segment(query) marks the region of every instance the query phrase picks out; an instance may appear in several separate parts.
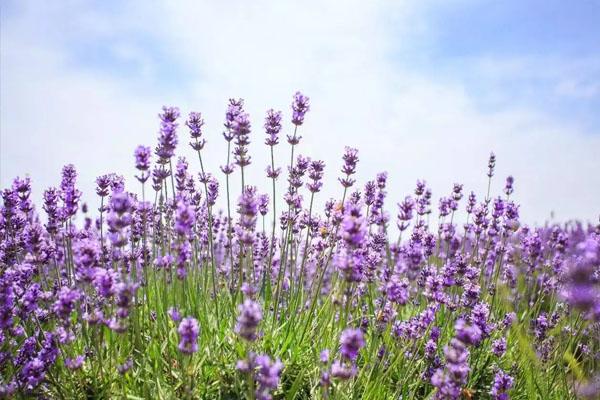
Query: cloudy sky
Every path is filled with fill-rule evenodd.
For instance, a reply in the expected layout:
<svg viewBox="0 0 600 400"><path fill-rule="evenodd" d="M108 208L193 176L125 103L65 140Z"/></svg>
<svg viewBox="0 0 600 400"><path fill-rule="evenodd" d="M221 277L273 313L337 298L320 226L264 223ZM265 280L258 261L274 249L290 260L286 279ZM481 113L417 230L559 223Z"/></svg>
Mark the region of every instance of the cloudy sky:
<svg viewBox="0 0 600 400"><path fill-rule="evenodd" d="M244 97L253 122L251 178L265 188L264 168L267 162L261 126L266 108L281 108L289 119L291 95L300 89L311 98L312 109L302 129L301 153L325 160L327 176L322 198L341 194L337 179L344 144L360 148L359 182L372 178L378 171L389 171L391 205L411 191L417 178L426 179L437 197L448 194L454 182L464 182L466 189L483 192L487 184L485 170L489 151L497 153L497 176L492 189L499 191L507 174L516 177L516 194L525 221L542 224L554 212L556 220L576 219L597 220L600 211L600 2L596 1L363 1L101 1L7 1L1 4L1 30L0 187L6 187L14 176L31 175L37 200L45 187L58 184L62 165L73 162L79 170L79 185L93 204L94 177L113 170L124 174L132 190L139 186L133 179L133 149L139 144L155 145L158 127L157 114L163 104L180 106L182 112L201 111L206 119L207 161L214 171L225 162L226 146L220 134L227 98ZM186 131L180 131L181 154L195 161L192 151L184 147ZM278 160L288 160L288 145L278 147Z"/></svg>

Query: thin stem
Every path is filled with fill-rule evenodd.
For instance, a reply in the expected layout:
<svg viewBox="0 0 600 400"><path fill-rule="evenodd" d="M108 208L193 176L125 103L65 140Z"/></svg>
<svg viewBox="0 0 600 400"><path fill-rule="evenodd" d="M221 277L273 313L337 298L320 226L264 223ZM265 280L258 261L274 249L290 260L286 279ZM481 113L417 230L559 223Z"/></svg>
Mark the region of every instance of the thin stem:
<svg viewBox="0 0 600 400"><path fill-rule="evenodd" d="M216 270L214 254L213 241L213 234L212 230L213 226L211 205L209 204L208 197L208 193L206 181L203 182L205 191L206 199L206 203L208 215L208 229L209 247L208 251L211 262L211 270L212 278L213 294L215 305L217 321L217 325L220 319L219 316L219 304L217 296L216 281ZM200 150L198 150L199 163L200 163L202 175L206 177Z"/></svg>

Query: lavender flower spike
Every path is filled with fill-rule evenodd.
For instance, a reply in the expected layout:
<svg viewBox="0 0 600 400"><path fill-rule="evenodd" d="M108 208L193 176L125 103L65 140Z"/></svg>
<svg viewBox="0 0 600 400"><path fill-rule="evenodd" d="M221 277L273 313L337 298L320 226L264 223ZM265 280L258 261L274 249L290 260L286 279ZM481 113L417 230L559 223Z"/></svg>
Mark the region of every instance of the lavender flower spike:
<svg viewBox="0 0 600 400"><path fill-rule="evenodd" d="M239 313L235 329L236 333L247 341L255 341L257 338L257 328L262 319L262 312L259 304L249 299L246 299L243 304L238 307Z"/></svg>
<svg viewBox="0 0 600 400"><path fill-rule="evenodd" d="M303 125L305 114L310 110L309 102L309 98L304 95L300 92L296 92L294 96L294 100L292 104L293 115L292 118L292 123L297 126Z"/></svg>
<svg viewBox="0 0 600 400"><path fill-rule="evenodd" d="M180 338L180 342L178 348L182 353L187 354L192 354L198 351L198 344L197 342L200 329L197 320L191 317L185 317L180 323L177 331L178 331Z"/></svg>

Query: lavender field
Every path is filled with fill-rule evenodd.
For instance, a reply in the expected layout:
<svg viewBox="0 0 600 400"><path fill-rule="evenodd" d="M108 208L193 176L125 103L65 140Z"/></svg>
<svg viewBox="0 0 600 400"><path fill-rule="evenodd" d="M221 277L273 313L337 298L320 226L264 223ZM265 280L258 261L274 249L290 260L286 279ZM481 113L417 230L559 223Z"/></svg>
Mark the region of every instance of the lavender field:
<svg viewBox="0 0 600 400"><path fill-rule="evenodd" d="M65 164L56 187L44 188L42 204L35 204L30 197L36 176L18 177L2 193L0 230L0 398L95 399L546 399L598 398L600 391L600 221L578 221L531 226L521 221L519 205L513 201L513 190L524 191L517 177L495 175L496 155L480 168L488 192L476 193L459 183L435 196L424 179L405 189L406 198L389 198L386 171L363 183L354 177L363 162L357 149L347 147L335 166L303 155L302 126L310 121L310 98L296 92L289 111L268 110L263 123L245 113L244 100L231 99L226 109L222 133L205 131L201 113L164 106L157 120L158 140L152 148L149 142L131 150L138 175L122 177L117 170L96 179L96 208L82 203L75 165ZM330 199L319 198L324 174L338 177L337 197ZM266 169L260 187L271 188L264 194L243 173L251 163ZM270 159L253 159L247 150L251 141L268 147ZM206 165L202 158L210 151L223 151L223 165ZM197 153L197 159L184 159L176 153L187 145ZM501 193L491 193L491 182L505 182Z"/></svg>

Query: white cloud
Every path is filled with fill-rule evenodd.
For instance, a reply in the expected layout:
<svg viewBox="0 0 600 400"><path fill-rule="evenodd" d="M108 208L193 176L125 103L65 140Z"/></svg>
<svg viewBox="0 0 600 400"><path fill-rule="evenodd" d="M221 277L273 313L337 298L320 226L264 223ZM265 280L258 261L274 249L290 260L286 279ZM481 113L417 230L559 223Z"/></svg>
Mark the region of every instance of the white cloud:
<svg viewBox="0 0 600 400"><path fill-rule="evenodd" d="M600 95L600 83L595 81L590 81L574 78L561 80L556 86L556 93L560 95L577 98L587 99L596 97Z"/></svg>
<svg viewBox="0 0 600 400"><path fill-rule="evenodd" d="M165 2L151 11L134 2L121 5L118 13L87 9L77 1L68 6L40 3L2 23L1 187L5 187L14 175L30 173L38 189L58 182L61 164L73 161L79 169L81 186L91 198L94 176L112 169L133 178L132 153L136 144L154 144L157 130L156 114L162 103L179 105L183 111L200 110L207 121L208 163L215 170L225 159L225 145L219 134L227 97L245 97L253 122L251 179L266 188L263 170L267 162L261 127L266 108L281 108L288 116L291 93L300 88L312 98L312 109L302 130L301 153L326 160L326 189L321 198L336 195L341 191L335 181L345 144L360 148L359 181L363 182L382 170L390 172L390 211L395 212L395 202L412 190L416 178L426 178L438 196L448 194L454 181L464 182L467 189L485 190L485 167L490 149L498 155L498 176L494 188L500 190L504 176L513 173L525 220L543 222L554 209L559 219L578 218L595 219L600 211L597 200L600 196L600 162L596 154L600 146L600 135L584 135L574 123L522 107L484 114L462 86L431 77L415 68L399 67L390 54L414 38L414 30L426 30L415 6L404 2L392 7L386 2L281 2ZM75 62L70 45L75 39L80 44L109 41L116 55L144 68L127 78ZM132 38L144 37L161 49L162 60ZM288 162L287 145L278 148L278 160ZM171 64L175 75L187 70L187 76L161 76ZM193 154L187 149L180 151L194 161ZM183 129L180 135L181 149L186 141Z"/></svg>

